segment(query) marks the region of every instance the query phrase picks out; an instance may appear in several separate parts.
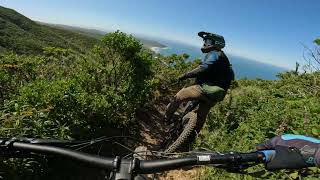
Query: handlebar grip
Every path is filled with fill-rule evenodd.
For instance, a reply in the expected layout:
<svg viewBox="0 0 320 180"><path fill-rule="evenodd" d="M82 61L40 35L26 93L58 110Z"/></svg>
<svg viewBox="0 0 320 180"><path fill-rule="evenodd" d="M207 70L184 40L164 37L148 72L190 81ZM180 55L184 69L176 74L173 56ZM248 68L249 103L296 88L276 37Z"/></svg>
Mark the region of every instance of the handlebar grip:
<svg viewBox="0 0 320 180"><path fill-rule="evenodd" d="M276 152L275 150L263 150L258 152L264 153L263 154L264 156L264 162L266 162L266 163L271 161L275 156Z"/></svg>

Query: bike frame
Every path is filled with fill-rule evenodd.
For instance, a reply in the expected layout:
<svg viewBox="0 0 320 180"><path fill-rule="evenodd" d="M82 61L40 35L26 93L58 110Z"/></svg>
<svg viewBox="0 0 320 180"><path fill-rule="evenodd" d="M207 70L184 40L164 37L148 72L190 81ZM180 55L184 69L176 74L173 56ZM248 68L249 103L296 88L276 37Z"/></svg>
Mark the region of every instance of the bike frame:
<svg viewBox="0 0 320 180"><path fill-rule="evenodd" d="M197 100L192 100L194 101L189 101L186 106L181 117L182 118L187 114L192 111L196 108L197 108L200 102Z"/></svg>
<svg viewBox="0 0 320 180"><path fill-rule="evenodd" d="M183 120L184 116L185 116L190 112L197 108L199 104L199 101L195 100L187 102L186 106L184 107L181 116L180 114L177 122L174 122L177 124L173 127L176 128L173 130L177 131L181 131L181 128L183 128L183 124L184 124Z"/></svg>

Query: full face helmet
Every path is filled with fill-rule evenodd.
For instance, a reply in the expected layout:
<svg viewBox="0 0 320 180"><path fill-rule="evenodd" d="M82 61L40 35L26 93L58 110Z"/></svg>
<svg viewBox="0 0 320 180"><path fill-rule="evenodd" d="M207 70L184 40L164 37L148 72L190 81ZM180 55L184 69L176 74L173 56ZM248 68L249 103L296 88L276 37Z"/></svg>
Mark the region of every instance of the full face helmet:
<svg viewBox="0 0 320 180"><path fill-rule="evenodd" d="M203 37L204 44L201 50L203 53L207 53L213 50L220 50L225 47L225 42L224 37L219 35L207 32L202 32L204 31L198 33L198 34L202 39Z"/></svg>

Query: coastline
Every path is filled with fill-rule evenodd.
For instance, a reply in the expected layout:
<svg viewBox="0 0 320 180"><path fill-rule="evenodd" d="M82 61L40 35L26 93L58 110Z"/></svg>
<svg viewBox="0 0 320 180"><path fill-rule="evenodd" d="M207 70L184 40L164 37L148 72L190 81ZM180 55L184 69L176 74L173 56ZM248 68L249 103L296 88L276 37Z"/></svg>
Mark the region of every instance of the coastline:
<svg viewBox="0 0 320 180"><path fill-rule="evenodd" d="M247 58L231 55L233 54L228 54L229 58L230 61L234 69L237 79L247 78L248 79L254 79L258 78L268 80L276 80L278 79L277 74L278 74L287 70L281 67L275 66L271 64L265 63L264 63ZM155 55L160 54L164 56L169 56L172 54L177 54L188 53L190 56L190 60L192 60L196 58L201 57L201 53L200 48L192 47L184 44L174 43L165 43L169 45L168 46L163 48L154 45L147 48Z"/></svg>
<svg viewBox="0 0 320 180"><path fill-rule="evenodd" d="M153 52L157 54L159 54L161 50L166 49L168 49L168 47L159 47L156 46L148 48Z"/></svg>

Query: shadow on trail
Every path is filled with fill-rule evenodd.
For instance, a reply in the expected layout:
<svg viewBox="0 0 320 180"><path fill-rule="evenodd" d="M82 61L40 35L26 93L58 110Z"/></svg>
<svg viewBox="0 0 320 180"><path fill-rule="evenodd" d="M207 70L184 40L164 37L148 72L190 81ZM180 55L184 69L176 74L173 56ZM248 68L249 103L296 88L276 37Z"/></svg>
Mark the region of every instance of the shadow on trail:
<svg viewBox="0 0 320 180"><path fill-rule="evenodd" d="M152 107L148 109L138 110L136 113L136 115L139 120L140 127L141 131L140 130L140 135L143 141L149 144L149 148L153 150L159 150L161 141L166 137L166 133L167 127L164 123L163 118L165 109L165 105L162 106L164 107Z"/></svg>

